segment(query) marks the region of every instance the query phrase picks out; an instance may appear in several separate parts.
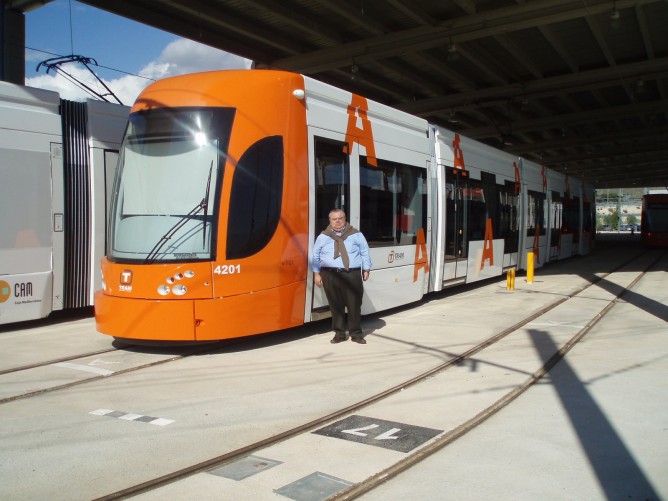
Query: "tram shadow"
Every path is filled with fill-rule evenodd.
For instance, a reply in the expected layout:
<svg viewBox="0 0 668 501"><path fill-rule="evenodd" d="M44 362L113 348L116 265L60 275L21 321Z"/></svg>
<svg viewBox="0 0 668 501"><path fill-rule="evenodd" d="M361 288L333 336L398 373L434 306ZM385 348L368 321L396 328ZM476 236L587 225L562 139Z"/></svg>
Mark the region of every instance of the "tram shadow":
<svg viewBox="0 0 668 501"><path fill-rule="evenodd" d="M533 329L529 331L534 345L549 372L550 381L555 390L585 453L598 482L608 499L660 499L658 494L619 434L587 388L587 383L582 381L566 359L559 357L558 348L547 332Z"/></svg>
<svg viewBox="0 0 668 501"><path fill-rule="evenodd" d="M227 339L199 342L188 341L184 342L154 341L114 339L112 344L115 348L137 353L144 353L183 356L202 356L215 354L243 352L262 349L303 340L313 337L331 333L331 319L327 318L296 327L265 333L249 336ZM367 335L385 326L385 321L379 316L388 312L381 313L364 316L362 320L363 332Z"/></svg>
<svg viewBox="0 0 668 501"><path fill-rule="evenodd" d="M111 345L116 348L137 353L170 354L177 356L191 356L208 355L226 352L239 352L260 349L296 341L327 332L327 324L320 321L288 329L249 336L209 341L155 341L114 339Z"/></svg>

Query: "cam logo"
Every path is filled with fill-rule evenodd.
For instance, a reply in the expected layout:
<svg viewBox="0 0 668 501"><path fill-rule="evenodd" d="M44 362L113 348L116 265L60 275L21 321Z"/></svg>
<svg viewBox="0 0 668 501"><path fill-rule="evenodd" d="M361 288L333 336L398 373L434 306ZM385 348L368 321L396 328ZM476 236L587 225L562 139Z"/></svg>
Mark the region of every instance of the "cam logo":
<svg viewBox="0 0 668 501"><path fill-rule="evenodd" d="M10 284L5 281L0 280L0 303L4 303L8 300L10 296L11 290Z"/></svg>
<svg viewBox="0 0 668 501"><path fill-rule="evenodd" d="M132 291L133 274L131 270L123 270L120 275L120 281L119 290L122 291L128 292Z"/></svg>

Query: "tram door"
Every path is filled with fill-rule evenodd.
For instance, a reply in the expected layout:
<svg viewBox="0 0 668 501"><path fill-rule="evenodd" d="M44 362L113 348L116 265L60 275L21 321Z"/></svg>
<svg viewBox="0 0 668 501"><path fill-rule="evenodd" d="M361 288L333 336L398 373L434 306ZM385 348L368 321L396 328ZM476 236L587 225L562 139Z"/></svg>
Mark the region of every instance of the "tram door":
<svg viewBox="0 0 668 501"><path fill-rule="evenodd" d="M330 210L335 208L344 210L349 221L351 217L350 176L350 156L345 151L346 142L316 136L314 140L315 196L315 239L319 233L327 227L329 223L328 217ZM312 310L325 309L328 303L322 288L313 287L313 301Z"/></svg>
<svg viewBox="0 0 668 501"><path fill-rule="evenodd" d="M468 243L467 221L468 213L467 199L468 187L468 179L466 171L452 168L446 168L446 231L443 282L466 277L467 273Z"/></svg>
<svg viewBox="0 0 668 501"><path fill-rule="evenodd" d="M315 200L316 234L325 229L329 225L328 216L330 210L335 208L344 210L349 219L350 217L350 174L349 155L343 152L345 143L323 138L315 138L315 177L316 187Z"/></svg>

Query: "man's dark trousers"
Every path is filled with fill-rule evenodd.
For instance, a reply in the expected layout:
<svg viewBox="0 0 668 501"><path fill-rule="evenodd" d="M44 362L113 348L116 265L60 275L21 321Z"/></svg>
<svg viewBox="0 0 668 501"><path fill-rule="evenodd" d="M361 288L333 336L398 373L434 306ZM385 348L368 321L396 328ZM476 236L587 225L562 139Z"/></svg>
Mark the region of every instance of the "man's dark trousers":
<svg viewBox="0 0 668 501"><path fill-rule="evenodd" d="M322 269L323 285L332 315L332 328L338 338L346 338L346 308L348 313L347 318L347 328L352 338L361 338L363 334L361 327L361 307L363 295L363 282L360 269L354 269L347 272L328 269Z"/></svg>

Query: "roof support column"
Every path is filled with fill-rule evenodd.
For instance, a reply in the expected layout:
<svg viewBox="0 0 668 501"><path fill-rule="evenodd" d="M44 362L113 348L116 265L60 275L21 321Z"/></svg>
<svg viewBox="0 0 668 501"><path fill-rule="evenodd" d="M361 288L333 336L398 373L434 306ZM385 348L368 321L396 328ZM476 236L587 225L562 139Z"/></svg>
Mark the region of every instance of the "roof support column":
<svg viewBox="0 0 668 501"><path fill-rule="evenodd" d="M5 0L0 0L0 80L22 85L25 83L25 17L23 13L12 9L7 9Z"/></svg>

